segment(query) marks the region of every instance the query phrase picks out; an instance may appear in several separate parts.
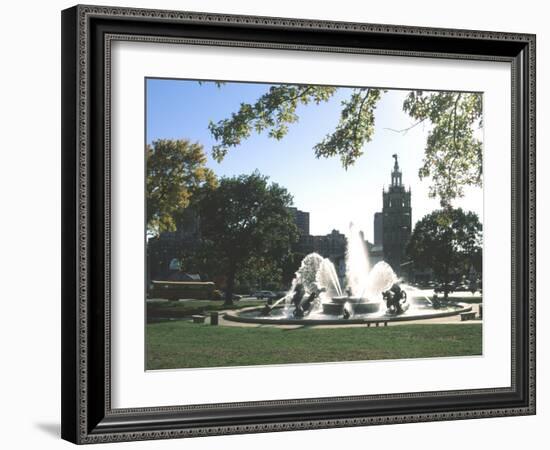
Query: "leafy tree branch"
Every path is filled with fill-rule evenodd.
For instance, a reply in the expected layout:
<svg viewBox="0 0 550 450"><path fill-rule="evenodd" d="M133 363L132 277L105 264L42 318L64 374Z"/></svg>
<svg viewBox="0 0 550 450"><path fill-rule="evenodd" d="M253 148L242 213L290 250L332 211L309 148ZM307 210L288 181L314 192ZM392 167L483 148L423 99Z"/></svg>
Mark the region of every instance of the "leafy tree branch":
<svg viewBox="0 0 550 450"><path fill-rule="evenodd" d="M382 92L378 89L362 88L354 90L349 100L342 102L343 110L342 108L340 120L335 130L332 134L328 134L322 141L314 146L314 152L317 157L329 157L339 155L341 160L342 166L346 169L353 165L357 159L363 154L363 146L372 139L375 129L374 111Z"/></svg>
<svg viewBox="0 0 550 450"><path fill-rule="evenodd" d="M254 132L259 133L267 130L269 137L280 140L287 134L289 125L298 121L296 110L299 104L306 105L312 103L319 104L327 101L333 96L337 89L336 87L307 85L274 85L253 104L247 103L241 103L239 110L232 114L230 118L221 120L216 123L210 122L209 129L215 140L220 143L213 146L212 153L214 158L219 162L224 158L230 148L238 146Z"/></svg>
<svg viewBox="0 0 550 450"><path fill-rule="evenodd" d="M430 120L432 127L427 138L423 163L419 171L419 178L431 178L430 196L439 198L442 207L448 207L453 199L464 196L464 187L469 186L482 186L482 144L475 132L483 126L482 119L482 94L468 93L454 93L448 92L426 93L419 91L411 91L404 102L403 109L414 119L420 121Z"/></svg>
<svg viewBox="0 0 550 450"><path fill-rule="evenodd" d="M404 133L421 123L429 122L431 127L426 142L423 164L419 172L420 179L431 178L430 195L439 198L442 207L448 207L454 199L463 196L465 186L482 186L482 144L478 136L478 130L482 128L482 95L476 93L431 92L411 91L404 100L403 109L415 122L403 130L392 130ZM299 105L318 104L329 101L337 92L339 88L327 86L286 84L273 86L253 103L241 103L239 110L228 118L209 124L209 129L216 142L212 149L213 156L219 163L232 147L236 147L253 134L268 131L268 136L280 140L288 133L289 126L299 121L297 110ZM341 103L340 119L334 130L313 147L316 157L339 157L344 168L348 170L364 152L366 144L372 140L375 130L375 109L384 91L373 88L353 88L349 97Z"/></svg>

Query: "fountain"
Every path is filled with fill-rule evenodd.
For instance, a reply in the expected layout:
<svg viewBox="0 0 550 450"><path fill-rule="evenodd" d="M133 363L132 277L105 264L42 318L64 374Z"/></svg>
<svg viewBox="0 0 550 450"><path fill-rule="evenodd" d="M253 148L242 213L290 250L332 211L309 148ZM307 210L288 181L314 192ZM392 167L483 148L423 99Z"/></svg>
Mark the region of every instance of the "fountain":
<svg viewBox="0 0 550 450"><path fill-rule="evenodd" d="M346 257L345 289L342 288L336 269L331 260L316 253L309 254L303 259L287 294L271 305L263 307L253 307L226 313L225 318L229 320L251 323L282 324L340 324L415 320L454 315L471 310L469 306L456 303L448 303L443 309L440 305L436 308L429 299L425 301L416 297L414 302L409 301L407 291L412 289L400 282L390 265L382 261L370 268L367 249L364 242L363 234L350 224Z"/></svg>
<svg viewBox="0 0 550 450"><path fill-rule="evenodd" d="M349 318L357 314L370 314L379 312L384 306L382 294L393 286L398 279L391 267L386 262L379 262L370 270L367 251L362 233L355 230L354 224L350 224L346 257L346 295L333 296L328 302L323 303L323 311L327 314L337 315L344 314Z"/></svg>

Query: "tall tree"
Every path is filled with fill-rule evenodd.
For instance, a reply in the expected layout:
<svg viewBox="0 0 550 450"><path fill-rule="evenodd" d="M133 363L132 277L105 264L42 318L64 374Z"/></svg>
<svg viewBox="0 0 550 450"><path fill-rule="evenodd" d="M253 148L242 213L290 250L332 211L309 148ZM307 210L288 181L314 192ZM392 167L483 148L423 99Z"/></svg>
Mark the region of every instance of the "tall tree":
<svg viewBox="0 0 550 450"><path fill-rule="evenodd" d="M157 235L164 231L173 231L176 226L176 215L183 209L189 206L194 193L203 186L216 186L216 178L213 172L205 166L207 161L202 145L185 140L166 140L162 139L146 146L146 191L147 203L146 210L147 230L149 235Z"/></svg>
<svg viewBox="0 0 550 450"><path fill-rule="evenodd" d="M419 172L419 178L432 177L430 196L439 198L442 206L449 206L454 198L461 197L465 186L482 186L482 146L475 130L482 128L482 95L477 93L433 92L411 91L404 101L403 109L416 123L404 130L393 130L403 133L423 122L429 123L430 129L426 144L423 165ZM241 103L239 110L226 119L210 123L209 128L216 142L212 149L214 158L221 161L230 149L239 145L253 133L267 132L270 137L280 140L287 134L290 125L299 121L297 110L299 105L317 104L329 101L340 89L328 86L283 84L272 86L253 103ZM385 90L370 88L353 88L348 99L343 100L339 121L335 129L314 146L313 151L317 157L339 157L344 168L352 166L365 150L365 145L372 140L375 130L375 109Z"/></svg>
<svg viewBox="0 0 550 450"><path fill-rule="evenodd" d="M237 282L240 288L250 291L252 288L259 290L267 289L272 290L280 290L282 282L282 270L280 261L275 261L266 257L255 257L253 256L246 261L236 275Z"/></svg>
<svg viewBox="0 0 550 450"><path fill-rule="evenodd" d="M226 277L225 303L231 305L237 275L244 272L250 264L255 264L264 260L281 261L288 255L291 245L297 238L297 229L294 223L293 217L288 208L292 205L292 197L286 189L275 183L269 183L267 177L255 172L249 175L227 178L221 178L217 187L204 189L199 201L198 207L201 223L201 234L209 250L210 266L215 265Z"/></svg>
<svg viewBox="0 0 550 450"><path fill-rule="evenodd" d="M482 236L482 226L477 215L472 212L464 212L461 208L454 209L448 208L443 210L437 210L427 215L416 224L407 247L407 252L416 267L432 269L437 280L443 283L445 300L448 298L450 277L454 271L464 271L472 264L476 263L481 254Z"/></svg>

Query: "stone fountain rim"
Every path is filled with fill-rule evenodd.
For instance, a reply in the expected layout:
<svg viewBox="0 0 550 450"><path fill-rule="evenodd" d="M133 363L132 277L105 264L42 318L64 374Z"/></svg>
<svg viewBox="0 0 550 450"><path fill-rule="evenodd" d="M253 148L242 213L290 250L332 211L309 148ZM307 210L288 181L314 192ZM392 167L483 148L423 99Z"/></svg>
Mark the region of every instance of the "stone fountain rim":
<svg viewBox="0 0 550 450"><path fill-rule="evenodd" d="M382 301L383 300L377 301L371 301L368 297L344 296L338 296L334 297L331 297L331 301L334 303L340 304L344 304L348 302L352 304L369 303L381 303Z"/></svg>
<svg viewBox="0 0 550 450"><path fill-rule="evenodd" d="M277 319L266 317L262 318L244 317L238 313L260 311L264 308L255 306L233 311L228 311L224 313L223 318L228 321L259 324L274 325L345 325L375 323L411 321L447 317L458 315L464 312L470 312L472 309L472 305L464 303L454 302L449 302L448 304L460 308L454 311L444 311L433 314L421 314L413 316L401 315L392 317L390 316L367 318L333 319L310 319L306 318L300 319ZM276 309L282 308L282 306L277 306Z"/></svg>

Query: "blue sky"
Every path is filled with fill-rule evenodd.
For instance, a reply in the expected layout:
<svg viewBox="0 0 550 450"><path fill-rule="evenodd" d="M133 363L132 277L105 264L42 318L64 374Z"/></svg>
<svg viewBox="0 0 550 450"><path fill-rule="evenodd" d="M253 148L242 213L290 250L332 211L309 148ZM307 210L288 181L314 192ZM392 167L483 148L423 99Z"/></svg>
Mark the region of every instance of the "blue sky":
<svg viewBox="0 0 550 450"><path fill-rule="evenodd" d="M347 171L342 168L339 158L319 159L314 157L313 146L334 130L338 122L342 100L350 96L351 88L341 88L329 102L317 105L298 106L299 122L290 125L288 134L280 141L269 138L266 133L253 135L238 147L232 148L222 162L218 163L211 158L211 149L215 142L207 128L210 120L216 122L237 111L241 102L253 102L269 89L270 85L258 83L227 83L218 88L214 83L183 80L147 79L146 143L150 143L157 139L188 139L202 144L208 156L208 165L218 176L230 176L250 173L256 170L285 187L293 194L295 207L310 212L310 228L312 234L327 234L334 228L345 233L351 221L366 233L367 240L373 241L373 215L382 208L382 189L389 184L393 161L392 154L397 153L403 174L403 184L411 187L413 224L438 206L438 200L428 198L429 180L418 180L418 170L421 165L429 124L415 127L404 134L393 131L407 128L413 124L412 119L402 111L402 104L406 91L390 90L381 98L375 113L376 128L373 140L365 145L363 155ZM472 187L456 205L477 212L482 219L482 189Z"/></svg>

